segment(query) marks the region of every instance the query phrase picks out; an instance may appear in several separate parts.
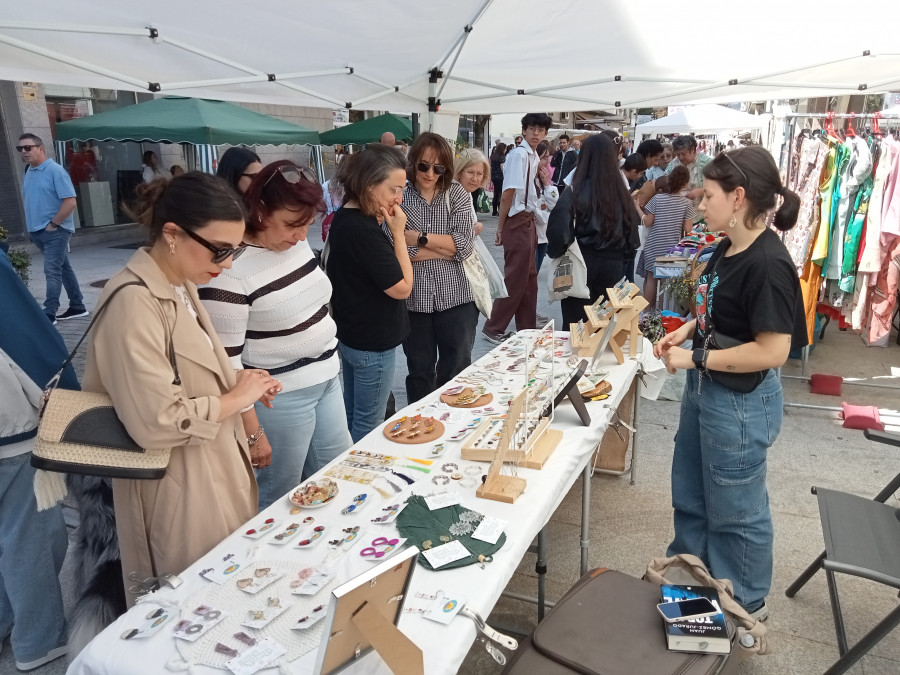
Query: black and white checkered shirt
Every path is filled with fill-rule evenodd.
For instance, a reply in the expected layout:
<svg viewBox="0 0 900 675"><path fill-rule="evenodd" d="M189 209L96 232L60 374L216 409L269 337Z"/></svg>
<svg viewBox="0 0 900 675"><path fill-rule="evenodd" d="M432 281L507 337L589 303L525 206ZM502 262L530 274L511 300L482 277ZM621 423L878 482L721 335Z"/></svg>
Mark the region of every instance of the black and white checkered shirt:
<svg viewBox="0 0 900 675"><path fill-rule="evenodd" d="M474 224L472 220L472 196L455 180L447 191L436 193L430 204L423 199L414 184L408 184L404 192L402 207L407 217L407 229L419 233L449 235L453 238L457 251L452 260L428 260L413 263L414 281L412 291L407 301L408 311L428 313L438 312L473 301L473 296L466 277L462 261L472 254L474 246ZM419 247L408 247L410 257L416 256Z"/></svg>

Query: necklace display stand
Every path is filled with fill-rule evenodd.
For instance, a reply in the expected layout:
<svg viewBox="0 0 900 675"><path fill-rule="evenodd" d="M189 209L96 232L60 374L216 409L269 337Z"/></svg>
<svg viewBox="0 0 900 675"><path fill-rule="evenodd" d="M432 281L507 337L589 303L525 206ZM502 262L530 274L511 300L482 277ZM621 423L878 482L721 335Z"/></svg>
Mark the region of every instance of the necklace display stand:
<svg viewBox="0 0 900 675"><path fill-rule="evenodd" d="M593 304L584 307L589 321L585 323L571 324L570 329L573 336L573 347L580 356L594 356L596 361L599 347L601 352L608 343L620 365L625 362L624 345L629 341L629 357L635 357L640 343L639 314L650 304L640 294L637 286L623 278L612 288L606 289L608 300L602 298Z"/></svg>

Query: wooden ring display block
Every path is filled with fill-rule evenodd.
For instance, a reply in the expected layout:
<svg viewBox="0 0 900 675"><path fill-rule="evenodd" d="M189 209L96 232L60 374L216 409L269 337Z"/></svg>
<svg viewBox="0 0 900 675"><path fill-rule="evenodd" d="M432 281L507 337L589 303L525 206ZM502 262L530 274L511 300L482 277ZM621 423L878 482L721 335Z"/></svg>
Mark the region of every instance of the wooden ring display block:
<svg viewBox="0 0 900 675"><path fill-rule="evenodd" d="M442 436L445 432L445 428L442 422L436 419L429 421L430 418L421 417L418 422L419 426L414 430L410 428L417 423L413 417L408 417L401 422L400 419L394 419L385 424L383 431L385 437L394 442L401 444L420 444L433 442ZM391 430L400 422L400 434L395 436L391 434L397 433ZM415 431L422 431L418 435L412 436L409 435ZM426 428L433 426L432 432L426 432Z"/></svg>
<svg viewBox="0 0 900 675"><path fill-rule="evenodd" d="M444 403L455 408L472 408L484 406L490 404L493 400L493 395L488 392L469 403L457 403L461 397L471 396L474 392L473 388L467 387L457 395L450 395L440 394L440 400Z"/></svg>

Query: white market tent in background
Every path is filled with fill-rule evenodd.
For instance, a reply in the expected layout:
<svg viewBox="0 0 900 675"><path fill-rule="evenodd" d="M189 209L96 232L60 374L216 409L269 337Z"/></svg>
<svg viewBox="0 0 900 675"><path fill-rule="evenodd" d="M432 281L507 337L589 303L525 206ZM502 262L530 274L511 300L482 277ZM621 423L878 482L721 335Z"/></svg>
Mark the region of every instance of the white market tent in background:
<svg viewBox="0 0 900 675"><path fill-rule="evenodd" d="M233 0L92 0L88 3L52 0L22 4L20 0L0 0L0 79L152 92L238 101L426 113L430 99L463 114L640 107L668 104L757 100L886 91L900 86L900 56L895 27L900 24L900 2L880 4L876 19L860 17L859 29L842 30L840 40L808 27L816 16L841 16L853 23L844 0L820 0L813 9L808 3L758 0L751 10L717 0L690 0L672 11L672 3L656 0L637 3L620 0L559 0L552 5L552 26L534 17L545 17L549 6L541 0L456 0L442 3L407 0L271 0L262 4ZM666 16L665 33L683 41L685 51L673 50L672 42L652 38L658 16Z"/></svg>
<svg viewBox="0 0 900 675"><path fill-rule="evenodd" d="M672 114L637 126L635 130L636 139L639 141L642 136L661 134L685 133L715 134L742 131L761 130L767 128L772 116L753 115L714 104L704 104L702 105L690 106Z"/></svg>

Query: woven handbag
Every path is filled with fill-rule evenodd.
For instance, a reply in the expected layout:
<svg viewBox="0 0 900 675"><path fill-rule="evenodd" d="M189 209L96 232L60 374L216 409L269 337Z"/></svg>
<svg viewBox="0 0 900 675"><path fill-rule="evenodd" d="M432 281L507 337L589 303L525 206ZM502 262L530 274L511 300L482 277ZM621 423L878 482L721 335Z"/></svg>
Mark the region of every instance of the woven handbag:
<svg viewBox="0 0 900 675"><path fill-rule="evenodd" d="M35 468L53 472L73 473L116 478L145 479L160 479L166 474L171 449L143 449L135 443L116 414L111 398L106 394L57 388L61 374L71 361L108 304L122 288L135 285L146 286L142 281L124 283L111 293L104 304L97 309L89 326L43 393L38 431L32 452L31 463ZM180 385L171 334L169 334L168 355L174 375L173 384Z"/></svg>

